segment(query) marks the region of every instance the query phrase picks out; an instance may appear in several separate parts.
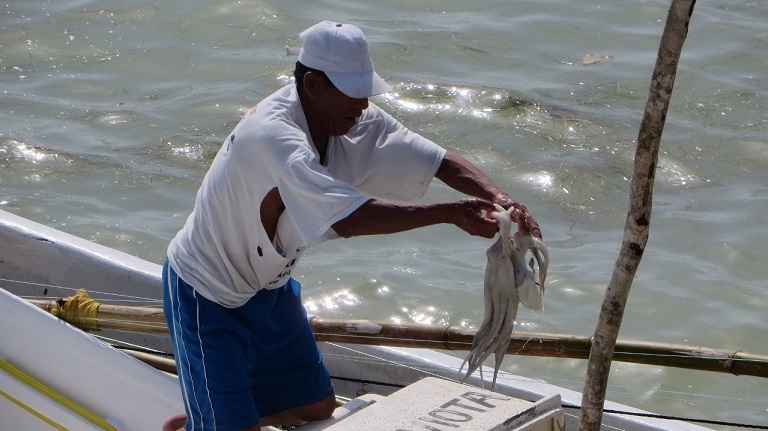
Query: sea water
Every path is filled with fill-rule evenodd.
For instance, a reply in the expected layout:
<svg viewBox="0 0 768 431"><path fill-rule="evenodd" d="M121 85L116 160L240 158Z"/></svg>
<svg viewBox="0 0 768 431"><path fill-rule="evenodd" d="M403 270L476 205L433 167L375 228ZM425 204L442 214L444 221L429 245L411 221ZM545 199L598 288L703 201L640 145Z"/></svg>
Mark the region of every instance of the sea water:
<svg viewBox="0 0 768 431"><path fill-rule="evenodd" d="M661 0L423 1L340 1L84 0L56 1L10 0L0 6L0 208L160 264L168 243L191 212L197 188L220 144L244 113L263 97L290 82L294 59L285 55L285 47L298 45L298 32L323 19L354 23L367 34L377 70L395 91L371 100L415 130L474 162L529 209L539 223L551 253L544 312L519 311L519 330L592 335L622 238L637 135L669 3ZM695 345L768 354L768 168L768 1L716 0L697 4L684 47L659 156L649 242L631 291L620 338ZM478 326L483 316L482 283L488 240L467 235L452 226L443 225L395 235L332 241L311 249L297 271L307 307L324 317ZM757 378L613 362L608 398L661 414L768 425L768 380ZM508 356L502 369L576 390L583 388L586 361ZM455 199L460 196L436 180L421 203Z"/></svg>

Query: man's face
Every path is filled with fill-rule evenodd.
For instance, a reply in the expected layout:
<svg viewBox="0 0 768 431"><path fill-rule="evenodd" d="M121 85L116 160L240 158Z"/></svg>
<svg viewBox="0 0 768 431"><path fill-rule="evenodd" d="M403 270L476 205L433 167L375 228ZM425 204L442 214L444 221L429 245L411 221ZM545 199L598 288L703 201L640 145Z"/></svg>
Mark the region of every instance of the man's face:
<svg viewBox="0 0 768 431"><path fill-rule="evenodd" d="M357 122L363 111L368 108L368 98L353 98L346 95L330 83L326 82L321 91L322 93L320 98L323 110L323 119L327 125L330 136L338 136L345 135Z"/></svg>

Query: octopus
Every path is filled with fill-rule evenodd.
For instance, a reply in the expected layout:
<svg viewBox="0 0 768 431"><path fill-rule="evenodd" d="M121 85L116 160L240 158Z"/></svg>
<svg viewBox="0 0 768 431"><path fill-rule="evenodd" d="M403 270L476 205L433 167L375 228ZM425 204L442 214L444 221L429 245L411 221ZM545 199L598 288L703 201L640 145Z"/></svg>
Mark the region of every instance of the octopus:
<svg viewBox="0 0 768 431"><path fill-rule="evenodd" d="M542 241L530 234L519 231L511 235L512 220L510 214L513 209L507 210L497 205L496 210L489 215L497 220L499 225L499 238L486 250L487 260L484 282L484 319L474 337L470 352L462 364L459 373L467 364L467 371L462 383L479 368L482 377L482 363L493 353L495 357L494 375L491 388L494 389L499 368L509 345L519 304L529 309L539 311L543 310L544 283L546 279L549 260L549 251ZM529 251L533 254L528 262L525 261ZM538 267L538 280L536 280L535 262Z"/></svg>

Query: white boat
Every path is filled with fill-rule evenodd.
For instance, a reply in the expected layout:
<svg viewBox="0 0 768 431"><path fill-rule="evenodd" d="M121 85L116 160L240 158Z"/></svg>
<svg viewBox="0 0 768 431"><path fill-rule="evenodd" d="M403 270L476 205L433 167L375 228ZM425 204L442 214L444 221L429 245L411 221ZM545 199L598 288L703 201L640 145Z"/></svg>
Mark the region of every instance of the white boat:
<svg viewBox="0 0 768 431"><path fill-rule="evenodd" d="M103 302L139 303L146 306L147 298L153 298L159 308L162 291L160 266L5 212L0 212L0 364L0 430L113 429L123 431L160 429L163 419L183 411L176 377L157 370L112 347L103 341L127 343L163 352L171 351L167 335L120 331L98 331L98 339L56 318L21 298L55 298L71 296L76 289L86 289L93 298ZM353 399L365 394L386 396L428 377L436 377L438 382L457 380L462 360L436 350L372 346L320 342L338 396ZM495 391L499 394L532 403L559 399L564 407L564 430L576 430L579 414L578 406L581 402L581 393L517 375L500 372ZM605 409L624 413L604 413L602 429L635 431L705 431L709 428L677 420L665 420L628 406L607 401ZM336 429L347 429L342 424L353 418L365 418L371 407L338 423ZM466 383L480 388L483 383L476 372ZM422 425L419 429L440 429L436 423ZM451 424L447 429L470 429ZM484 375L491 376L492 370L486 369ZM373 425L368 429L385 429Z"/></svg>

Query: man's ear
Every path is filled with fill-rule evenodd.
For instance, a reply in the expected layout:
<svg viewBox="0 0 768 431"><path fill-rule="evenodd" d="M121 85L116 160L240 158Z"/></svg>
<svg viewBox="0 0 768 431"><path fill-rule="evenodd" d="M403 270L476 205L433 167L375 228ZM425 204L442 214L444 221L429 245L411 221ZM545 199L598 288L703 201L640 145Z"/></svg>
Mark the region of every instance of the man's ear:
<svg viewBox="0 0 768 431"><path fill-rule="evenodd" d="M315 95L318 90L322 89L325 83L323 77L312 72L310 70L304 74L303 79L304 89L310 94Z"/></svg>

